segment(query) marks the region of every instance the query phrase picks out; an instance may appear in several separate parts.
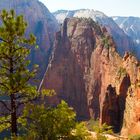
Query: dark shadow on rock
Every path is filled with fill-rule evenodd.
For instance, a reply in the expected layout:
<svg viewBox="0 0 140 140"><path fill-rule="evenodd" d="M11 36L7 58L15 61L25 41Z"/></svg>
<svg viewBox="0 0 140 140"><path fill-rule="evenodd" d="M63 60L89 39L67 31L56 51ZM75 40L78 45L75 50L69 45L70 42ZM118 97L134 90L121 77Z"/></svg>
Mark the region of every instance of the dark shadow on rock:
<svg viewBox="0 0 140 140"><path fill-rule="evenodd" d="M113 131L116 132L120 131L118 130L119 128L119 110L118 95L116 93L116 89L114 86L113 88L111 84L109 85L108 85L106 93L105 98L103 105L102 114L102 124L105 123L108 125L113 127Z"/></svg>
<svg viewBox="0 0 140 140"><path fill-rule="evenodd" d="M120 111L119 116L119 124L120 128L119 126L119 131L121 131L123 124L124 114L126 101L127 93L129 88L131 84L130 78L128 74L123 78L121 85L120 84L120 88L119 93L120 91L119 98L119 113Z"/></svg>
<svg viewBox="0 0 140 140"><path fill-rule="evenodd" d="M112 85L108 85L106 93L105 98L103 105L102 118L101 116L102 120L102 124L105 123L108 125L113 127L113 131L117 133L121 131L123 124L124 115L126 100L128 90L131 84L129 75L126 75L123 79L121 83L119 93L121 94L117 95L116 92L116 91L115 87L112 87Z"/></svg>

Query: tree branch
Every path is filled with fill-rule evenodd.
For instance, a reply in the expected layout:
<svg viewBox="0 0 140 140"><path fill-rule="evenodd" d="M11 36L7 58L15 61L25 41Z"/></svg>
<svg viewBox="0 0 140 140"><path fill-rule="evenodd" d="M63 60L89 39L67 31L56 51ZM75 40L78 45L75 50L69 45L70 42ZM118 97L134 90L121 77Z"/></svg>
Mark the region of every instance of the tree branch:
<svg viewBox="0 0 140 140"><path fill-rule="evenodd" d="M9 42L4 39L0 37L0 40L4 42L9 43Z"/></svg>
<svg viewBox="0 0 140 140"><path fill-rule="evenodd" d="M4 121L0 121L0 125L7 123L11 124L11 121L10 120L6 120Z"/></svg>
<svg viewBox="0 0 140 140"><path fill-rule="evenodd" d="M26 101L19 102L16 107L17 108L21 107L20 106L30 102L32 102L40 98L40 96L36 96L35 98L29 99Z"/></svg>
<svg viewBox="0 0 140 140"><path fill-rule="evenodd" d="M9 71L10 69L7 67L0 65L0 67Z"/></svg>
<svg viewBox="0 0 140 140"><path fill-rule="evenodd" d="M4 101L0 100L0 102L7 110L11 112L11 110Z"/></svg>
<svg viewBox="0 0 140 140"><path fill-rule="evenodd" d="M3 59L10 59L10 57L6 54L4 53L0 55L0 58Z"/></svg>
<svg viewBox="0 0 140 140"><path fill-rule="evenodd" d="M0 83L0 85L4 87L8 90L10 89L3 83Z"/></svg>

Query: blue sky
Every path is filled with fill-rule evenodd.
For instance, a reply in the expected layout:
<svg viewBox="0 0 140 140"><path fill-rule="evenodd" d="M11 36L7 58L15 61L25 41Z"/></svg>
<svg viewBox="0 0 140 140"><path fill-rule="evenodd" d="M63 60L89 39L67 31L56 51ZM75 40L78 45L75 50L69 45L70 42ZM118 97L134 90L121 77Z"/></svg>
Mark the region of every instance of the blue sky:
<svg viewBox="0 0 140 140"><path fill-rule="evenodd" d="M41 1L45 4L50 11L53 12L60 9L66 9L70 10L77 9L82 9L80 8L88 9L86 8L91 9L98 10L104 12L106 15L111 16L136 16L140 17L140 0L39 0Z"/></svg>

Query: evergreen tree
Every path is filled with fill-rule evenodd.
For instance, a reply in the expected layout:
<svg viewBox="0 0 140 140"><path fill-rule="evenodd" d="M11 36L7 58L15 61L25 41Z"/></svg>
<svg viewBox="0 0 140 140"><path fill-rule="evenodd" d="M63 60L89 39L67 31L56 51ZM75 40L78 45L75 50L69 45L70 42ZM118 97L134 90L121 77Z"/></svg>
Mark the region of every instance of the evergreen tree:
<svg viewBox="0 0 140 140"><path fill-rule="evenodd" d="M62 101L61 102L61 103L54 108L50 107L46 107L42 104L40 105L31 104L27 104L24 110L23 117L21 117L21 121L24 126L25 132L25 136L21 137L25 140L25 139L40 140L91 140L91 137L88 131L84 122L79 123L77 122L76 121L76 114L72 108L68 107L68 105L66 102Z"/></svg>
<svg viewBox="0 0 140 140"><path fill-rule="evenodd" d="M35 76L37 69L37 65L31 70L30 71L27 67L30 63L30 62L27 58L30 53L30 51L35 44L36 40L36 38L31 34L27 40L25 37L25 33L27 25L22 15L18 16L16 16L14 10L9 11L3 10L0 14L0 19L2 23L0 27L0 107L4 109L2 110L1 108L0 119L0 130L9 129L10 126L11 128L11 134L16 136L18 132L17 128L18 124L17 120L22 113L22 109L24 106L24 104L36 98L38 93L36 87L31 85L30 83L31 79Z"/></svg>

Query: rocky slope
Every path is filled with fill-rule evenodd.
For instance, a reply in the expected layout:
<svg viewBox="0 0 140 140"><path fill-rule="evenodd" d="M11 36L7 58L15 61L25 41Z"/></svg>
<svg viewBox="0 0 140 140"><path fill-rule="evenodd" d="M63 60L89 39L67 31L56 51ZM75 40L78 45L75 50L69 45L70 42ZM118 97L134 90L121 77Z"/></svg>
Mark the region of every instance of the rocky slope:
<svg viewBox="0 0 140 140"><path fill-rule="evenodd" d="M34 33L37 38L37 44L41 47L37 50L33 50L31 53L30 60L31 58L32 64L39 64L40 68L40 73L39 78L41 79L46 69L48 58L54 37L54 34L57 30L58 32L58 25L56 20L52 14L49 11L42 3L37 0L0 0L0 10L4 9L11 10L9 9L14 9L16 12L16 14L23 14L28 24L27 35L27 37L29 33ZM43 64L41 63L44 62Z"/></svg>
<svg viewBox="0 0 140 140"><path fill-rule="evenodd" d="M140 123L139 106L139 88L136 89L137 84L139 83L139 79L138 75L139 71L138 63L135 58L128 53L126 53L123 59L120 57L116 51L116 47L114 42L105 28L100 26L96 23L90 19L84 19L72 18L70 19L65 19L64 23L60 32L57 33L56 36L53 53L52 57L45 75L40 86L40 89L54 89L58 93L54 96L48 98L47 102L53 105L57 104L62 99L68 102L70 106L74 107L77 113L79 120L85 120L91 118L99 119L101 123L107 123L108 125L112 125L115 132L120 132L122 129L122 133L126 135L129 134L132 128L136 133L140 133L140 128L138 124Z"/></svg>
<svg viewBox="0 0 140 140"><path fill-rule="evenodd" d="M107 16L103 13L99 11L97 11L86 9L82 9L78 10L74 10L72 11L64 10L60 10L53 13L56 18L61 25L66 17L68 18L75 17L84 18L82 17L87 18L91 18L95 21L99 23L101 25L106 27L108 31L111 35L112 37L113 35L113 38L116 44L117 48L116 48L119 53L119 54L123 56L125 52L129 50L130 51L132 50L134 46L133 42L130 37L125 34L123 30L119 28L119 27L113 20L113 19Z"/></svg>

